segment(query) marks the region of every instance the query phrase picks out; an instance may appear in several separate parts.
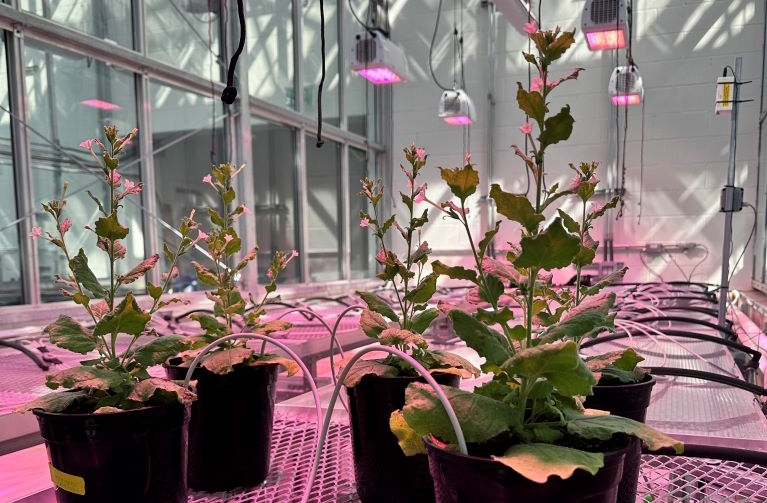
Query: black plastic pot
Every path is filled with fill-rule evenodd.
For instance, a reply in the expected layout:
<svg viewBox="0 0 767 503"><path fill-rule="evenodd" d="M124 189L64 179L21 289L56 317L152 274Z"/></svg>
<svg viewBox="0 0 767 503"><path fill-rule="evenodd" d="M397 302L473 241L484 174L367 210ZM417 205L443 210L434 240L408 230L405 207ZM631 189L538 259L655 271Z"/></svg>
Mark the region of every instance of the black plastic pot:
<svg viewBox="0 0 767 503"><path fill-rule="evenodd" d="M593 395L589 396L584 403L584 407L609 411L611 414L629 418L644 423L651 396L652 389L657 380L649 374L643 382L634 384L598 385L593 387ZM629 447L624 464L623 476L619 487L617 503L634 503L636 499L637 485L641 462L641 443L640 439L634 439Z"/></svg>
<svg viewBox="0 0 767 503"><path fill-rule="evenodd" d="M445 450L434 444L430 439L425 439L430 470L434 481L436 499L437 503L506 503L510 502L539 503L615 503L626 449L605 454L605 464L594 476L583 470L576 470L572 476L565 480L555 476L549 478L546 483L540 484L527 479L505 465L487 458L473 456Z"/></svg>
<svg viewBox="0 0 767 503"><path fill-rule="evenodd" d="M186 469L187 429L190 410L177 402L134 410L101 414L74 414L56 413L34 410L48 454L57 503L183 503L187 501Z"/></svg>
<svg viewBox="0 0 767 503"><path fill-rule="evenodd" d="M351 421L355 473L357 492L362 503L428 503L434 501L434 492L426 455L405 456L389 426L391 412L403 408L406 388L412 382L424 382L422 378L401 376L395 377L382 377L368 374L353 388L347 388ZM457 386L461 380L458 375L444 374L432 374L439 384Z"/></svg>
<svg viewBox="0 0 767 503"><path fill-rule="evenodd" d="M191 418L189 426L189 456L188 473L189 487L195 490L210 492L230 490L241 487L253 487L262 483L268 474L278 364L254 366L237 365L231 373L221 375L215 374L202 367L195 368L193 379L197 380L197 399L191 407ZM176 365L172 358L165 367L168 378L182 380L189 368Z"/></svg>

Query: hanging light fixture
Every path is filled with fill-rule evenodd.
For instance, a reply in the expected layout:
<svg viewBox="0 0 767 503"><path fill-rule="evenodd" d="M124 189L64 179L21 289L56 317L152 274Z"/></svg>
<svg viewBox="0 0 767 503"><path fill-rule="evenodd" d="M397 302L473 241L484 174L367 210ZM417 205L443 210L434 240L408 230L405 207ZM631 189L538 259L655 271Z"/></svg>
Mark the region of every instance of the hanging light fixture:
<svg viewBox="0 0 767 503"><path fill-rule="evenodd" d="M625 0L587 0L584 9L582 19L582 29L585 35L588 48L593 51L613 49L618 49L626 47L629 36L628 21L628 11Z"/></svg>
<svg viewBox="0 0 767 503"><path fill-rule="evenodd" d="M473 123L473 119L475 114L472 100L464 90L460 89L444 90L440 99L438 110L438 115L446 123L452 125L469 125Z"/></svg>
<svg viewBox="0 0 767 503"><path fill-rule="evenodd" d="M633 64L616 67L612 72L608 86L608 91L611 97L612 103L617 106L623 106L640 104L644 96L643 82L637 67Z"/></svg>
<svg viewBox="0 0 767 503"><path fill-rule="evenodd" d="M376 85L399 83L407 80L408 72L407 60L403 50L396 44L384 36L376 33L365 32L367 33L357 35L352 50L352 62L351 67L354 72Z"/></svg>

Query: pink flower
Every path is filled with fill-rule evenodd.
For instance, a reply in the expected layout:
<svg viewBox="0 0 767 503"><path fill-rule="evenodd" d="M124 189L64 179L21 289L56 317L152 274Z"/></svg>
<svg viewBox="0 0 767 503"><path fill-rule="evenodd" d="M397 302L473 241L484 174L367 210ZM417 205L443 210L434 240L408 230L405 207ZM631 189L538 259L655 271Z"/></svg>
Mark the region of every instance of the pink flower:
<svg viewBox="0 0 767 503"><path fill-rule="evenodd" d="M470 210L468 208L462 209L456 205L456 204L451 201L447 201L445 204L458 214L464 215L468 214Z"/></svg>
<svg viewBox="0 0 767 503"><path fill-rule="evenodd" d="M537 77L533 77L531 84L530 91L533 92L540 92L543 88L544 83L542 79L540 77L536 76Z"/></svg>
<svg viewBox="0 0 767 503"><path fill-rule="evenodd" d="M94 139L87 139L80 143L79 146L85 149L90 150L91 150L94 141L97 141Z"/></svg>
<svg viewBox="0 0 767 503"><path fill-rule="evenodd" d="M163 281L167 281L169 278L174 278L178 276L179 274L179 268L174 266L170 272L171 273L163 273L162 276Z"/></svg>
<svg viewBox="0 0 767 503"><path fill-rule="evenodd" d="M417 148L416 151L416 157L419 161L423 161L425 159L426 153L425 149L423 148Z"/></svg>
<svg viewBox="0 0 767 503"><path fill-rule="evenodd" d="M427 185L425 182L419 189L415 195L413 202L417 204L425 201L426 191Z"/></svg>
<svg viewBox="0 0 767 503"><path fill-rule="evenodd" d="M360 220L360 227L369 227L370 223L369 219L365 217Z"/></svg>
<svg viewBox="0 0 767 503"><path fill-rule="evenodd" d="M206 183L210 185L214 188L216 188L212 180L212 176L209 174L205 176L202 178L203 183Z"/></svg>
<svg viewBox="0 0 767 503"><path fill-rule="evenodd" d="M135 195L140 193L144 185L140 183L135 183L126 178L125 181L123 194L126 195L130 194Z"/></svg>
<svg viewBox="0 0 767 503"><path fill-rule="evenodd" d="M121 175L115 170L111 170L109 174L107 176L107 183L111 185L116 188L120 186L122 182L121 181Z"/></svg>
<svg viewBox="0 0 767 503"><path fill-rule="evenodd" d="M194 208L192 208L188 217L189 220L193 220L196 212L196 209Z"/></svg>
<svg viewBox="0 0 767 503"><path fill-rule="evenodd" d="M29 237L33 240L37 240L37 238L41 237L43 233L43 231L41 227L33 227L30 233L29 232Z"/></svg>
<svg viewBox="0 0 767 503"><path fill-rule="evenodd" d="M224 241L227 243L231 242L234 239L232 235L226 234L224 236Z"/></svg>
<svg viewBox="0 0 767 503"><path fill-rule="evenodd" d="M381 248L378 252L376 256L376 261L380 263L382 265L386 265L387 261L387 256L383 248Z"/></svg>
<svg viewBox="0 0 767 503"><path fill-rule="evenodd" d="M411 184L414 178L412 172L409 171L404 168L404 166L400 165L401 169L403 172L407 177Z"/></svg>
<svg viewBox="0 0 767 503"><path fill-rule="evenodd" d="M203 231L198 229L198 235L196 241L207 240L209 236Z"/></svg>
<svg viewBox="0 0 767 503"><path fill-rule="evenodd" d="M532 125L528 122L526 122L518 128L522 133L526 135L531 134L532 130Z"/></svg>
<svg viewBox="0 0 767 503"><path fill-rule="evenodd" d="M594 213L599 213L604 207L604 205L603 204L595 203L592 205L591 212Z"/></svg>
<svg viewBox="0 0 767 503"><path fill-rule="evenodd" d="M241 204L242 209L242 213L245 214L250 214L251 212L251 211L245 204Z"/></svg>
<svg viewBox="0 0 767 503"><path fill-rule="evenodd" d="M594 175L592 175L587 182L593 185L597 185L599 183L599 179Z"/></svg>
<svg viewBox="0 0 767 503"><path fill-rule="evenodd" d="M268 269L266 273L267 278L269 278L271 280L273 277L273 273L271 269Z"/></svg>
<svg viewBox="0 0 767 503"><path fill-rule="evenodd" d="M281 268L284 270L287 266L293 259L299 255L299 254L296 250L292 250L290 254L286 259Z"/></svg>
<svg viewBox="0 0 767 503"><path fill-rule="evenodd" d="M66 233L71 227L72 224L71 219L67 218L60 222L60 223L58 227L60 232L62 235Z"/></svg>
<svg viewBox="0 0 767 503"><path fill-rule="evenodd" d="M567 190L572 191L577 191L579 187L582 182L580 175L576 175L571 181L569 186Z"/></svg>
<svg viewBox="0 0 767 503"><path fill-rule="evenodd" d="M538 30L537 21L533 20L524 25L524 31L528 34L535 34Z"/></svg>

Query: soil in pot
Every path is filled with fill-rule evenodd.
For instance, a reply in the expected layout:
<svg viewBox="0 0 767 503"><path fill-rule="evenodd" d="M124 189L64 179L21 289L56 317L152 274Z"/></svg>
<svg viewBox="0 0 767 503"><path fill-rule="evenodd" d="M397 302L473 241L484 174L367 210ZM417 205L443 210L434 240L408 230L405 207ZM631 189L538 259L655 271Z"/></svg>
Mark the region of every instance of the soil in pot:
<svg viewBox="0 0 767 503"><path fill-rule="evenodd" d="M186 468L188 408L176 402L127 411L99 414L79 414L51 413L34 409L49 457L51 476L55 486L57 503L182 503L187 502Z"/></svg>
<svg viewBox="0 0 767 503"><path fill-rule="evenodd" d="M418 381L423 382L423 378L406 376L386 377L367 375L353 388L347 388L351 419L355 474L358 495L363 503L428 503L434 501L434 491L426 455L404 456L389 426L390 413L404 407L405 389L410 383ZM458 387L460 379L457 375L437 373L432 375L440 384Z"/></svg>
<svg viewBox="0 0 767 503"><path fill-rule="evenodd" d="M510 468L489 458L466 455L444 449L425 438L430 470L434 480L436 503L506 503L516 501L528 503L615 503L617 495L618 483L621 477L624 457L628 447L605 454L605 464L594 476L583 470L578 470L569 478L565 480L558 477L550 477L546 483L542 484L528 480Z"/></svg>
<svg viewBox="0 0 767 503"><path fill-rule="evenodd" d="M593 394L585 399L584 407L609 411L611 414L629 418L644 423L651 397L652 389L656 382L655 378L648 374L643 382L631 384L599 384L593 387ZM634 439L629 447L624 464L623 476L619 485L617 503L635 503L638 479L641 464L641 451L642 445L640 439Z"/></svg>
<svg viewBox="0 0 767 503"><path fill-rule="evenodd" d="M280 368L276 363L256 366L235 365L234 371L224 375L215 374L202 367L195 369L193 379L197 380L197 400L192 404L189 428L189 459L188 470L189 488L200 491L213 492L230 490L241 487L253 487L262 483L268 474L277 376ZM183 380L189 367L178 366L178 359L172 359L165 366L168 377L172 379Z"/></svg>

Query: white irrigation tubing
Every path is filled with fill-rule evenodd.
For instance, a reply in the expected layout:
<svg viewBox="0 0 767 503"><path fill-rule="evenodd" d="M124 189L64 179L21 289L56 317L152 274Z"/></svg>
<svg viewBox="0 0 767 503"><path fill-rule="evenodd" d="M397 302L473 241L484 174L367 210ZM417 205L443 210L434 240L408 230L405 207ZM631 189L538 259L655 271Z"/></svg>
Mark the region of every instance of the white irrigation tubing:
<svg viewBox="0 0 767 503"><path fill-rule="evenodd" d="M309 309L303 308L295 308L281 314L277 319L281 319L289 314L296 313L307 314L311 315L317 319L325 328L328 332L331 337L331 345L335 339L333 336L333 331L330 327L320 315L316 312ZM344 358L344 354L343 349L340 344L336 342L338 346L341 357Z"/></svg>
<svg viewBox="0 0 767 503"><path fill-rule="evenodd" d="M351 368L365 354L372 351L384 351L402 358L414 367L434 390L438 398L444 407L456 435L459 451L463 454L468 454L464 435L454 410L444 392L428 371L419 363L406 353L395 348L384 346L379 347L366 347L352 357L340 373L338 382L334 388L325 416L315 454L311 475L311 481L315 477L318 470L325 439L329 428L336 399L338 398L343 381ZM306 499L301 502L306 503Z"/></svg>
<svg viewBox="0 0 767 503"><path fill-rule="evenodd" d="M741 377L736 374L706 359L688 347L673 338L673 336L670 336L655 328L649 326L645 324L626 320L622 320L623 323L630 325L644 333L645 329L670 342L682 349L701 361L719 370L730 377ZM663 362L665 365L666 359L666 354L664 351L664 358ZM703 343L707 341L699 341ZM651 337L648 333L648 337Z"/></svg>
<svg viewBox="0 0 767 503"><path fill-rule="evenodd" d="M634 292L630 294L630 298L639 298L646 299L646 301L651 303L651 304L656 306L660 304L660 302L657 296L651 293L647 292Z"/></svg>
<svg viewBox="0 0 767 503"><path fill-rule="evenodd" d="M640 307L645 309L651 313L657 316L667 316L663 310L652 304L647 302L633 299L627 299L622 302L618 312L620 313L635 314L630 308L636 306Z"/></svg>
<svg viewBox="0 0 767 503"><path fill-rule="evenodd" d="M661 363L661 366L665 366L668 357L667 352L657 339L657 338L653 336L649 330L649 328L642 324L625 320L616 320L615 324L626 333L630 341L630 346L637 350L639 345L634 342L633 337L629 329L629 328L633 328L646 335L655 346L656 346L663 356ZM641 355L641 348L640 353Z"/></svg>
<svg viewBox="0 0 767 503"><path fill-rule="evenodd" d="M337 336L337 331L342 319L349 313L354 310L365 308L362 306L354 305L346 308L339 313L332 329L331 334L331 340L329 348L329 355L330 367L333 385L337 386L337 377L335 371L333 347L334 343L335 342L341 350L340 355L343 361L344 357L342 350L342 347L336 338ZM349 411L349 407L346 401L343 397L340 397L341 403L348 413Z"/></svg>
<svg viewBox="0 0 767 503"><path fill-rule="evenodd" d="M322 411L321 402L317 387L308 369L302 360L294 351L284 344L277 340L267 336L251 333L239 333L223 337L206 346L193 361L186 375L184 382L184 387L189 389L191 379L193 372L205 355L213 349L223 343L231 340L242 339L248 339L259 340L270 343L278 347L284 351L298 364L302 371L305 379L310 386L312 395L314 399L317 418L318 447L317 452L321 452L321 440L327 430L321 431ZM316 476L318 463L315 463L315 468L307 481L306 487L300 503L308 503L309 498L313 483ZM332 406L328 410L328 417L330 417L332 410Z"/></svg>

